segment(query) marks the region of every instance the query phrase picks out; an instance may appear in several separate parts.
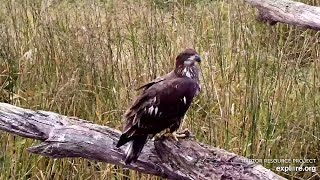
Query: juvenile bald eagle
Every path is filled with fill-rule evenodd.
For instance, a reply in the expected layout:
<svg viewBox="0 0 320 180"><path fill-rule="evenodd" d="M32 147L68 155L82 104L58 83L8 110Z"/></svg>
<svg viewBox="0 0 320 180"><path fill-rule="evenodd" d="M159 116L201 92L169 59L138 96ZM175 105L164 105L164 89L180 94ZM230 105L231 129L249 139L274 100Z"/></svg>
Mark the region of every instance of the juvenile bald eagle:
<svg viewBox="0 0 320 180"><path fill-rule="evenodd" d="M169 73L150 82L142 86L138 89L143 89L142 94L138 96L132 105L126 112L124 116L126 123L124 127L123 132L116 146L119 147L127 143L129 143L124 161L127 164L137 160L148 138L152 137L156 134L164 130L169 128L171 134L178 129L184 116L192 102L194 97L200 92L199 77L199 70L195 63L201 61L200 57L194 49L186 49L176 57L175 65L175 69Z"/></svg>

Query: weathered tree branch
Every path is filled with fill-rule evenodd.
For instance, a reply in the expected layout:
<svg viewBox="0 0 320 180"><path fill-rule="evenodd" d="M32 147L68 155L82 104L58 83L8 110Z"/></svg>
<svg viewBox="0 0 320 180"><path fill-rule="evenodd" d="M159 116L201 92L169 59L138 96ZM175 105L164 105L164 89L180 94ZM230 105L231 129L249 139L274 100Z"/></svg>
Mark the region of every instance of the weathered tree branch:
<svg viewBox="0 0 320 180"><path fill-rule="evenodd" d="M319 31L320 29L320 7L311 6L298 2L287 0L244 0L259 10L258 19L265 22L269 22L270 25L273 25L279 22L300 26L306 28L308 28Z"/></svg>
<svg viewBox="0 0 320 180"><path fill-rule="evenodd" d="M113 164L142 172L172 179L255 179L273 179L285 179L260 165L251 163L245 158L226 151L221 149L208 146L189 139L181 140L177 142L167 139L155 141L149 141L146 145L142 153L137 162L127 165L122 161L125 147L116 149L115 144L118 139L120 132L111 128L94 124L84 120L71 118L51 112L43 111L34 111L17 107L4 103L0 103L0 129L9 132L25 137L44 141L39 145L27 149L32 153L38 154L55 158L74 157L81 157Z"/></svg>

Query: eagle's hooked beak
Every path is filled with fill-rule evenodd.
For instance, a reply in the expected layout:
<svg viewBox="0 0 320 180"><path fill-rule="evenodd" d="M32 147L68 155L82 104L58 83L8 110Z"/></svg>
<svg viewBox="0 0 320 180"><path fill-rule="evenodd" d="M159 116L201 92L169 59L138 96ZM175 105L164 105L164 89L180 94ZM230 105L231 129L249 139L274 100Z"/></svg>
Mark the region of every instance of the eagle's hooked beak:
<svg viewBox="0 0 320 180"><path fill-rule="evenodd" d="M193 55L188 58L188 61L194 62L195 61L200 63L201 61L201 59L199 55L197 54Z"/></svg>

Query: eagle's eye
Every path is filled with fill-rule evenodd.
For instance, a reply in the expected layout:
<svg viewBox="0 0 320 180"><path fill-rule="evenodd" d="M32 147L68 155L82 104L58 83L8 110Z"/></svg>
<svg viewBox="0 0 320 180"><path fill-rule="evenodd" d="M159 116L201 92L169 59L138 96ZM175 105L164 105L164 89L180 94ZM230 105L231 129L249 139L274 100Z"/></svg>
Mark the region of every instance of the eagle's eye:
<svg viewBox="0 0 320 180"><path fill-rule="evenodd" d="M200 64L201 60L201 59L199 55L198 54L194 54L192 55L188 55L185 60L184 62L184 66L185 65L189 66L194 64L195 62L199 62Z"/></svg>
<svg viewBox="0 0 320 180"><path fill-rule="evenodd" d="M200 63L201 61L201 59L199 55L197 54L195 54L191 56L186 60L191 61L196 61Z"/></svg>

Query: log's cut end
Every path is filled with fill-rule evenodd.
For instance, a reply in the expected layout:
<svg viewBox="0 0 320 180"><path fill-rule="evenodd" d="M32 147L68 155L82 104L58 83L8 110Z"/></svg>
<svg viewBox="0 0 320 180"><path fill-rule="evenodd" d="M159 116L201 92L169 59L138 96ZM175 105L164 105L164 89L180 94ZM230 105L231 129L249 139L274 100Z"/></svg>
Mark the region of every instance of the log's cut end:
<svg viewBox="0 0 320 180"><path fill-rule="evenodd" d="M289 0L244 0L249 4L258 9L257 20L264 22L268 22L270 25L274 25L278 22L301 27L315 30L320 31L320 7L311 6L306 4Z"/></svg>

